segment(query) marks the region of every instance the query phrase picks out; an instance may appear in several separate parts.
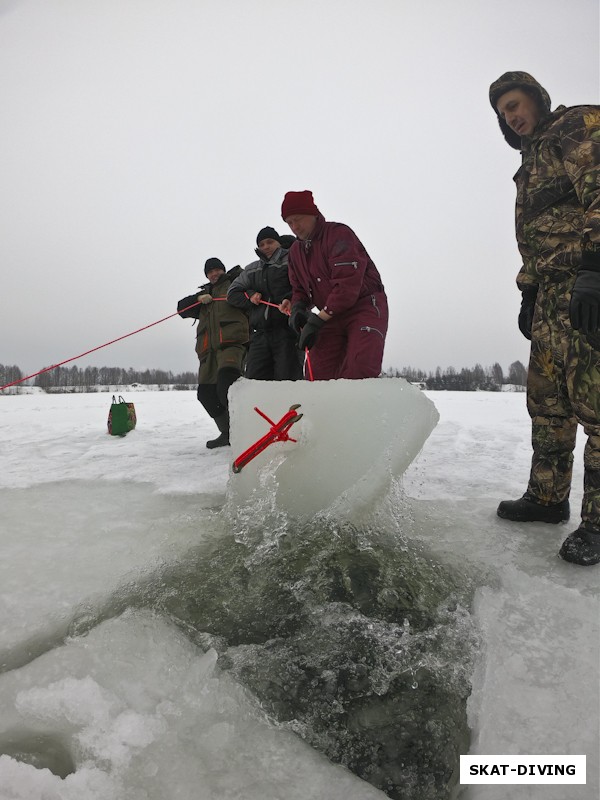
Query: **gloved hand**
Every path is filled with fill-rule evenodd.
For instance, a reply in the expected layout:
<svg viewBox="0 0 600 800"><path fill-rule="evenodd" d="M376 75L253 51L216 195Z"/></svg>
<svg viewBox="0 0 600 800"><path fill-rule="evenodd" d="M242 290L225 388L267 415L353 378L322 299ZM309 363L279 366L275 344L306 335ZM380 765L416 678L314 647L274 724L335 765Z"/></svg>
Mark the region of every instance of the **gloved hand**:
<svg viewBox="0 0 600 800"><path fill-rule="evenodd" d="M298 343L298 349L303 350L306 348L311 349L314 345L317 339L320 330L325 323L325 320L312 312L308 314L308 318L301 331Z"/></svg>
<svg viewBox="0 0 600 800"><path fill-rule="evenodd" d="M307 305L302 302L296 302L292 307L288 324L298 336L306 323L309 315L309 311Z"/></svg>
<svg viewBox="0 0 600 800"><path fill-rule="evenodd" d="M600 272L595 269L589 269L582 266L577 273L571 296L570 307L570 319L573 329L578 330L585 335L597 332L600 328Z"/></svg>
<svg viewBox="0 0 600 800"><path fill-rule="evenodd" d="M518 325L521 332L526 339L531 340L532 336L532 326L534 311L538 288L538 285L526 286L522 291L522 299L521 306L518 318Z"/></svg>
<svg viewBox="0 0 600 800"><path fill-rule="evenodd" d="M208 304L212 302L213 302L213 297L209 294L199 294L197 298L198 301L203 304Z"/></svg>

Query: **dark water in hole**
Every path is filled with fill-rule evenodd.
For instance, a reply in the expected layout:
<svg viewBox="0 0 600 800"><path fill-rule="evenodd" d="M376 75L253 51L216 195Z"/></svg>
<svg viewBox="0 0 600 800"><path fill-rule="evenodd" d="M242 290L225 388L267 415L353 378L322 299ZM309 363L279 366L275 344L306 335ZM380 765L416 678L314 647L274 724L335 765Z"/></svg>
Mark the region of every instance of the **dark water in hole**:
<svg viewBox="0 0 600 800"><path fill-rule="evenodd" d="M438 562L401 536L396 524L350 524L319 518L301 526L257 507L253 522L230 520L224 511L202 512L198 525L203 542L176 561L130 580L103 603L79 609L63 629L27 643L4 659L4 669L13 668L60 644L67 635L79 635L130 607L150 608L167 616L202 649L215 648L219 665L252 691L273 719L392 797L404 800L445 800L456 794L460 753L468 752L470 735L465 712L479 639L469 612L474 585L469 575ZM69 752L60 741L41 741L34 732L0 741L0 751L63 776L73 770Z"/></svg>
<svg viewBox="0 0 600 800"><path fill-rule="evenodd" d="M228 533L210 548L192 553L186 565L164 572L145 595L145 602L167 614L204 649L212 647L219 653L219 668L228 671L257 696L268 713L326 755L395 798L406 800L441 800L452 797L457 789L459 754L468 752L470 736L465 711L478 638L468 610L473 589L469 579L402 542L395 533L322 520L301 526L264 519L261 527L243 535Z"/></svg>

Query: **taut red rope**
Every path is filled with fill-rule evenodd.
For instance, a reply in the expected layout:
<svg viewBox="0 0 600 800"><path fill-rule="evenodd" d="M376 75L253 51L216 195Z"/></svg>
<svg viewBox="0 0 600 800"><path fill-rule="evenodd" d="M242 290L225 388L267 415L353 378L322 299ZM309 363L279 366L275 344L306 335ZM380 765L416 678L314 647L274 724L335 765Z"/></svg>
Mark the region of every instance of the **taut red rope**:
<svg viewBox="0 0 600 800"><path fill-rule="evenodd" d="M64 360L49 367L43 369L17 380L0 387L0 391L29 379L45 373L65 364L83 357L103 348L129 337L178 315L179 311L175 313L149 324L129 333L123 335L103 344L88 350L76 356ZM195 303L182 310L182 312L199 304Z"/></svg>
<svg viewBox="0 0 600 800"><path fill-rule="evenodd" d="M129 333L125 334L70 358L64 360L31 374L11 382L0 387L0 391L18 384L83 357L159 324L181 313L201 304L201 300L181 310L135 330ZM308 348L305 352L309 375L309 379L313 380L308 353ZM261 300L260 302L273 307L278 308L276 304ZM227 298L213 298L213 301L217 300L226 301Z"/></svg>

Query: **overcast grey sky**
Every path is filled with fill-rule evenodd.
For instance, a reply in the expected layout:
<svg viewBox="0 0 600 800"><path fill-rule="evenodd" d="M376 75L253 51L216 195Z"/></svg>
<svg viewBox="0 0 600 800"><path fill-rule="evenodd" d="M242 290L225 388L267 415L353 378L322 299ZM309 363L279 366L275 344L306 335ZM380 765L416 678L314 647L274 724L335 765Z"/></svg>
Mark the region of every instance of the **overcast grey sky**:
<svg viewBox="0 0 600 800"><path fill-rule="evenodd" d="M285 191L311 189L324 217L351 225L382 273L390 304L390 324L383 366L457 367L528 360L528 348L515 323L521 298L514 283L519 264L513 228L514 184L520 156L503 141L487 98L489 83L506 70L529 70L548 90L554 104L600 103L599 0L303 0L0 0L0 264L0 363L15 364L29 374L174 313L177 301L203 283L203 261L217 255L228 267L253 261L256 232L267 224L289 233L279 214ZM191 323L176 317L74 363L183 371L197 369Z"/></svg>

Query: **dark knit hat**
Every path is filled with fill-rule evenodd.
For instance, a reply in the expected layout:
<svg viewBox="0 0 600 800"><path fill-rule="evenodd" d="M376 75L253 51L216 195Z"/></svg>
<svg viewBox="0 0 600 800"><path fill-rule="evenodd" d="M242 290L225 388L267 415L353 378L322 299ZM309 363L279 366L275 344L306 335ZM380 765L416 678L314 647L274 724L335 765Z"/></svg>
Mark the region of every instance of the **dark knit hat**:
<svg viewBox="0 0 600 800"><path fill-rule="evenodd" d="M498 113L497 103L501 96L512 89L521 89L534 97L543 116L547 116L551 111L551 101L548 92L528 73L520 71L514 71L505 73L491 84L489 91L490 102L498 118L499 124L505 139L515 149L521 150L521 137L511 129Z"/></svg>
<svg viewBox="0 0 600 800"><path fill-rule="evenodd" d="M280 243L282 247L289 250L293 243L297 241L296 237L290 234L283 234L280 238Z"/></svg>
<svg viewBox="0 0 600 800"><path fill-rule="evenodd" d="M318 216L320 212L314 202L312 192L308 190L295 192L291 191L286 193L283 201L281 211L282 217L285 221L289 216L296 214Z"/></svg>
<svg viewBox="0 0 600 800"><path fill-rule="evenodd" d="M210 271L216 269L222 270L223 272L227 271L224 265L220 259L213 257L206 260L204 270L206 277Z"/></svg>
<svg viewBox="0 0 600 800"><path fill-rule="evenodd" d="M266 239L273 239L281 244L281 240L279 235L275 229L268 226L261 229L258 234L256 240L257 247L260 243L260 242Z"/></svg>

